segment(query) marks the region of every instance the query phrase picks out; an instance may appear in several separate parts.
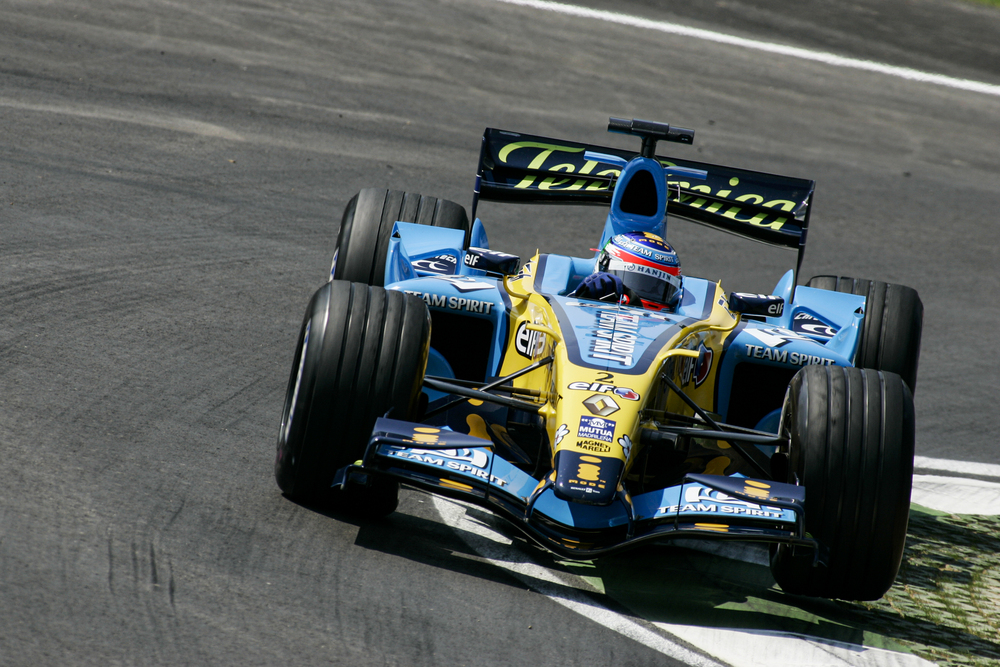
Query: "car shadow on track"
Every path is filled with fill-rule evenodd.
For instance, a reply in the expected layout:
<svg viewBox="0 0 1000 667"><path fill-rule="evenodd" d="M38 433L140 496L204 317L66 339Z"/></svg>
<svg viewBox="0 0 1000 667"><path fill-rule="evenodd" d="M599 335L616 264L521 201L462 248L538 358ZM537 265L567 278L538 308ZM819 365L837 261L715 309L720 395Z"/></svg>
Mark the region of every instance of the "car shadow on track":
<svg viewBox="0 0 1000 667"><path fill-rule="evenodd" d="M340 503L307 503L285 496L288 500L309 510L343 523L357 527L355 546L406 559L414 562L524 590L526 584L506 570L491 563L459 536L453 528L441 522L430 510L429 495L422 492L410 491L401 494L399 507L396 512L381 518L361 518Z"/></svg>
<svg viewBox="0 0 1000 667"><path fill-rule="evenodd" d="M764 561L767 552L761 551L756 563L740 561L686 549L658 546L597 562L592 572L603 580L607 593L644 618L658 622L711 627L786 632L840 642L893 649L905 649L941 664L993 665L1000 656L1000 542L1000 517L935 516L916 509L912 510L906 549L897 582L880 601L863 603L819 599L786 594L776 586Z"/></svg>
<svg viewBox="0 0 1000 667"><path fill-rule="evenodd" d="M777 587L766 564L767 551L752 547L742 552L725 549L711 553L686 546L651 546L594 561L566 562L528 542L519 532L484 510L466 506L464 519L488 528L511 542L506 549L491 549L484 537L446 525L432 509L431 496L420 492L403 493L399 511L381 520L358 519L336 507L309 507L316 512L358 527L356 546L521 589L526 586L556 597L577 598L584 594L597 604L638 619L667 624L790 633L831 641L913 652L941 664L988 665L1000 658L1000 523L1000 517L955 517L931 515L917 508L912 510L906 550L897 582L881 601L862 603L819 599L786 594ZM556 573L556 577L540 576L532 565ZM517 576L503 566L508 562L518 568Z"/></svg>

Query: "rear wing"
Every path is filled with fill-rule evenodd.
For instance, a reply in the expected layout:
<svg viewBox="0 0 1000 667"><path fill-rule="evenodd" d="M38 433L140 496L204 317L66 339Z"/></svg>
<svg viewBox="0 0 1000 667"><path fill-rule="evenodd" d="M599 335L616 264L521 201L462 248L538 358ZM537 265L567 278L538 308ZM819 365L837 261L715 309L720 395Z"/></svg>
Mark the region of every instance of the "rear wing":
<svg viewBox="0 0 1000 667"><path fill-rule="evenodd" d="M636 152L487 128L483 137L473 204L473 219L479 199L504 202L610 205L621 166L600 160L599 154L628 161L640 155ZM669 157L654 156L665 167L683 167L708 172L705 179L692 182L681 176L667 176L668 191L667 200L669 214L771 245L797 249L801 261L815 185L813 181Z"/></svg>

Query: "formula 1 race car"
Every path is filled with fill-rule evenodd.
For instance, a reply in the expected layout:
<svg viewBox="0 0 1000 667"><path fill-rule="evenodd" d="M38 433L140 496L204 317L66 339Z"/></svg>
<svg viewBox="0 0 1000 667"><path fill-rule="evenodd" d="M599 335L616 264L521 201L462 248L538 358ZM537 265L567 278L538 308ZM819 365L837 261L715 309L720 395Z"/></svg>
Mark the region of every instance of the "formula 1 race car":
<svg viewBox="0 0 1000 667"><path fill-rule="evenodd" d="M692 144L694 131L654 122L611 118L608 130L639 138L639 153L493 129L484 132L470 220L463 206L406 192L365 189L351 199L343 216L330 276L308 304L294 356L277 442L276 479L285 495L314 501L337 499L362 514L383 515L395 510L400 483L479 505L504 518L539 545L565 559L590 559L653 541L690 538L768 543L774 578L787 593L847 599L878 599L892 586L901 560L907 527L914 452L914 399L923 307L914 289L880 282L821 275L797 286L814 188L812 181L655 155L658 141ZM718 282L684 274L671 307L653 308L616 290L611 300L588 299L578 291L600 259L539 253L527 261L491 248L476 209L479 201L591 204L610 207L598 248L605 249L623 234L654 239L635 246L634 268L666 237L667 213L773 246L797 250L797 264L780 278L772 294L726 293Z"/></svg>

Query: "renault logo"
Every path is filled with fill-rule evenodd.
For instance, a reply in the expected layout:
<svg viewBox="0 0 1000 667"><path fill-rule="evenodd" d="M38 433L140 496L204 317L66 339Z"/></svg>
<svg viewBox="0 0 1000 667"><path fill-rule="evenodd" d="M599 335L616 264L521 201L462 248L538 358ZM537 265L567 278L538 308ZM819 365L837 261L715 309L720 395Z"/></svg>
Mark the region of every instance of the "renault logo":
<svg viewBox="0 0 1000 667"><path fill-rule="evenodd" d="M605 417L612 414L620 409L617 403L608 396L596 394L583 401L583 403L591 413L603 417Z"/></svg>

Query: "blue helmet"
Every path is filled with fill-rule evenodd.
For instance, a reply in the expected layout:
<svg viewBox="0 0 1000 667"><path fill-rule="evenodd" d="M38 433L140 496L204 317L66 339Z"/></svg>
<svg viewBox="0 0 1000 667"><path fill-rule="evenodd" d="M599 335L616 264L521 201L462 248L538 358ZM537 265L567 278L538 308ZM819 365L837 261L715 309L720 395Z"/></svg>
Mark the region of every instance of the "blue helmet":
<svg viewBox="0 0 1000 667"><path fill-rule="evenodd" d="M630 232L612 237L598 256L597 270L617 276L633 295L639 298L643 307L658 310L675 308L682 293L682 283L679 258L673 248L657 235L643 232Z"/></svg>

